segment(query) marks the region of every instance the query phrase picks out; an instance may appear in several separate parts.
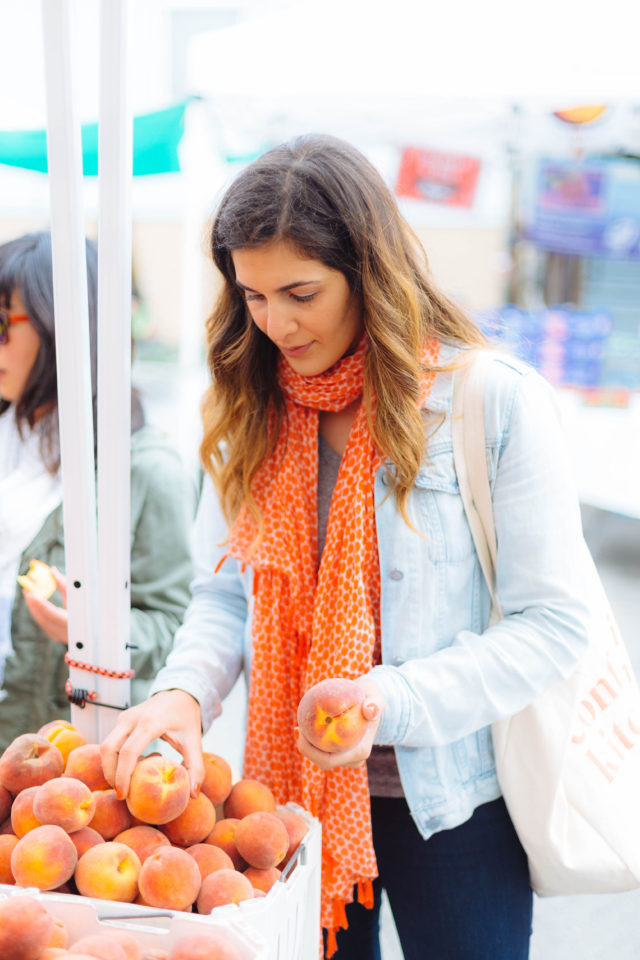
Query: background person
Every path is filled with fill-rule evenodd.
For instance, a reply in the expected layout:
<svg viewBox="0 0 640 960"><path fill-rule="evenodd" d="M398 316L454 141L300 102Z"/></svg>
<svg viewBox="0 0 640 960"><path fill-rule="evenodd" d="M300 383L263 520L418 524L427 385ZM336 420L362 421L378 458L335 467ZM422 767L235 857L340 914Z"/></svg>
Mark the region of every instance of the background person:
<svg viewBox="0 0 640 960"><path fill-rule="evenodd" d="M490 603L461 501L453 463L450 412L454 371L486 343L474 324L433 285L423 252L378 173L357 150L331 137L307 137L269 151L240 174L223 198L212 228L212 254L224 283L207 328L212 385L204 401L203 464L208 473L197 519L196 570L191 605L149 701L123 714L102 747L106 777L125 795L135 761L150 739L162 735L182 752L195 790L203 777L199 731L208 729L243 665L250 679L244 775L267 781L280 802L295 800L319 815L323 827L322 918L328 954L341 958L379 958L378 917L382 890L386 889L406 960L422 959L431 948L440 960L519 960L528 956L532 901L527 861L505 808L495 770L490 723L515 713L572 669L586 645L586 609L581 597L580 559L584 550L579 511L550 388L535 372L507 357L494 359L487 376L485 404L487 456L499 546L497 584L505 619L487 629ZM344 753L323 754L297 733L296 709L304 692L326 677L355 678L364 693L365 736Z"/></svg>
<svg viewBox="0 0 640 960"><path fill-rule="evenodd" d="M64 549L58 420L53 289L50 233L40 231L0 245L0 506L0 660L4 660L4 677L0 698L0 750L21 733L36 730L51 719L69 716L69 705L64 688L69 671L64 661L67 641L67 614L65 608ZM132 702L138 702L146 697L152 679L164 662L188 601L192 566L190 540L195 491L177 455L156 429L145 425L143 410L136 392L132 391L131 475L131 663L137 674L132 683ZM32 557L54 566L59 590L52 603L16 585L16 576L27 572ZM94 243L87 240L87 270L94 418L96 413L96 379L97 251Z"/></svg>

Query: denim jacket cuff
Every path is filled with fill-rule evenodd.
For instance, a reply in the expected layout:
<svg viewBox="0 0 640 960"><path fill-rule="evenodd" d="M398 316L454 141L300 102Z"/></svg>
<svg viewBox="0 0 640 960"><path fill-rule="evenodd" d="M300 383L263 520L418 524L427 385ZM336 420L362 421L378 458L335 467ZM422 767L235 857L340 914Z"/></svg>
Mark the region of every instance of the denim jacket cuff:
<svg viewBox="0 0 640 960"><path fill-rule="evenodd" d="M206 733L216 717L221 714L222 708L220 699L215 691L207 688L206 684L201 682L190 672L163 673L157 677L149 693L149 696L162 691L172 689L178 689L187 692L199 703L201 710L201 718L202 734Z"/></svg>
<svg viewBox="0 0 640 960"><path fill-rule="evenodd" d="M371 675L378 685L385 700L385 706L375 739L375 745L391 745L401 743L406 735L410 725L411 703L410 689L405 678L397 667L385 665L378 665L373 668Z"/></svg>

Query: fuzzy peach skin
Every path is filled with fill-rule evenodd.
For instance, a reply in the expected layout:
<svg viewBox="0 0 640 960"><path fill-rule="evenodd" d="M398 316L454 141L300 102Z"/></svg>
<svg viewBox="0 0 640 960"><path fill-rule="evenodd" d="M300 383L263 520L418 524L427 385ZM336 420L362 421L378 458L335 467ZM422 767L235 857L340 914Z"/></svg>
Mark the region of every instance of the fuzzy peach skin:
<svg viewBox="0 0 640 960"><path fill-rule="evenodd" d="M17 737L7 747L0 758L0 783L14 796L28 787L40 785L55 777L61 776L64 766L64 762L61 752L45 738L36 734L26 733Z"/></svg>
<svg viewBox="0 0 640 960"><path fill-rule="evenodd" d="M139 885L140 894L148 905L160 908L179 910L190 910L198 895L201 884L201 875L196 861L186 851L176 847L161 847L153 854L146 859L140 872Z"/></svg>
<svg viewBox="0 0 640 960"><path fill-rule="evenodd" d="M66 949L68 945L68 940L69 940L67 928L63 921L59 920L54 917L54 924L51 936L48 943L48 948L53 948Z"/></svg>
<svg viewBox="0 0 640 960"><path fill-rule="evenodd" d="M100 746L96 744L84 744L74 748L69 753L64 771L64 776L73 777L85 783L92 791L109 789L110 787L104 776L101 759Z"/></svg>
<svg viewBox="0 0 640 960"><path fill-rule="evenodd" d="M11 835L2 835L0 838L0 884L14 885L15 881L11 868L11 856L14 848L18 841L18 837Z"/></svg>
<svg viewBox="0 0 640 960"><path fill-rule="evenodd" d="M208 914L216 907L227 904L236 903L253 898L253 888L249 880L240 872L233 870L222 869L209 874L203 881L197 899L197 909L200 914Z"/></svg>
<svg viewBox="0 0 640 960"><path fill-rule="evenodd" d="M281 876L281 872L277 867L273 867L266 869L261 869L253 867L249 867L244 871L244 875L250 882L254 889L266 893L278 882Z"/></svg>
<svg viewBox="0 0 640 960"><path fill-rule="evenodd" d="M38 960L48 945L54 925L53 918L42 904L33 897L27 895L11 897L0 902L0 957L4 960Z"/></svg>
<svg viewBox="0 0 640 960"><path fill-rule="evenodd" d="M125 954L126 960L142 960L142 949L133 935L126 931L114 928L108 931L111 939L116 941L122 948Z"/></svg>
<svg viewBox="0 0 640 960"><path fill-rule="evenodd" d="M224 818L217 821L208 837L206 838L205 843L219 847L231 858L234 868L240 871L244 870L248 865L239 853L235 841L235 835L237 827L240 821L239 818Z"/></svg>
<svg viewBox="0 0 640 960"><path fill-rule="evenodd" d="M190 795L190 783L186 768L160 755L153 755L142 759L137 763L132 773L126 802L132 815L146 823L154 825L165 824L179 816L186 809Z"/></svg>
<svg viewBox="0 0 640 960"><path fill-rule="evenodd" d="M228 796L232 786L232 771L228 762L223 758L210 752L203 752L202 756L205 774L200 790L210 799L214 806L222 805Z"/></svg>
<svg viewBox="0 0 640 960"><path fill-rule="evenodd" d="M62 754L65 765L71 752L81 746L86 745L87 741L81 733L75 729L70 729L64 728L50 738L52 744L59 749Z"/></svg>
<svg viewBox="0 0 640 960"><path fill-rule="evenodd" d="M48 781L39 788L33 799L33 814L43 824L56 824L69 833L88 826L94 816L96 805L95 796L86 784L79 780L63 776Z"/></svg>
<svg viewBox="0 0 640 960"><path fill-rule="evenodd" d="M236 946L230 942L229 938L225 931L212 929L206 933L198 933L190 934L180 939L172 948L169 954L169 960L241 960L242 955Z"/></svg>
<svg viewBox="0 0 640 960"><path fill-rule="evenodd" d="M88 825L97 831L105 840L111 840L120 833L131 826L131 814L125 801L118 799L115 789L92 791L96 802L94 814Z"/></svg>
<svg viewBox="0 0 640 960"><path fill-rule="evenodd" d="M330 753L341 752L349 749L361 740L368 726L368 721L363 715L361 707L364 699L364 691L355 681L345 678L330 678L317 683L306 692L298 707L297 718L300 731L309 742L318 749Z"/></svg>
<svg viewBox="0 0 640 960"><path fill-rule="evenodd" d="M275 796L267 785L259 781L251 779L241 779L233 785L227 798L224 802L224 817L241 819L248 814L258 811L274 812L276 808Z"/></svg>
<svg viewBox="0 0 640 960"><path fill-rule="evenodd" d="M205 843L200 843L187 848L186 852L193 857L199 868L202 880L215 870L224 869L234 869L234 864L230 857L219 847Z"/></svg>
<svg viewBox="0 0 640 960"><path fill-rule="evenodd" d="M40 789L40 785L23 789L15 798L11 810L11 824L16 835L20 838L27 834L29 831L42 824L35 815L33 809L33 803L36 795Z"/></svg>
<svg viewBox="0 0 640 960"><path fill-rule="evenodd" d="M12 804L12 795L6 788L0 785L0 823L4 822L10 815Z"/></svg>
<svg viewBox="0 0 640 960"><path fill-rule="evenodd" d="M56 719L45 724L37 731L37 734L46 738L49 740L54 736L62 729L66 729L75 730L76 728L69 721L61 719Z"/></svg>
<svg viewBox="0 0 640 960"><path fill-rule="evenodd" d="M118 834L114 839L117 842L123 843L135 851L140 860L141 864L160 847L170 845L170 841L168 837L158 829L146 824L141 824L131 827Z"/></svg>
<svg viewBox="0 0 640 960"><path fill-rule="evenodd" d="M73 875L77 860L76 848L66 832L58 825L43 825L32 830L19 840L11 854L11 869L17 884L26 887L32 886L42 890L53 890L66 882Z"/></svg>
<svg viewBox="0 0 640 960"><path fill-rule="evenodd" d="M125 952L122 946L108 934L98 934L90 934L81 938L72 945L69 949L69 956L86 954L99 960L127 960Z"/></svg>
<svg viewBox="0 0 640 960"><path fill-rule="evenodd" d="M69 835L76 848L77 852L79 858L89 849L98 844L105 842L103 837L97 831L90 827L84 827L72 832Z"/></svg>
<svg viewBox="0 0 640 960"><path fill-rule="evenodd" d="M287 852L289 844L289 837L283 822L272 813L258 811L244 817L237 826L235 834L235 842L239 853L247 862L251 866L263 869L267 869L277 866L284 858Z"/></svg>
<svg viewBox="0 0 640 960"><path fill-rule="evenodd" d="M95 846L86 851L78 861L74 876L75 882L80 894L89 897L126 902L132 902L136 898L138 891L138 880L141 869L141 864L135 852L125 845L111 841Z"/></svg>
<svg viewBox="0 0 640 960"><path fill-rule="evenodd" d="M201 792L196 798L189 797L186 808L179 816L164 824L160 827L172 844L182 847L187 847L204 841L214 827L216 819L215 809L210 799Z"/></svg>
<svg viewBox="0 0 640 960"><path fill-rule="evenodd" d="M289 837L289 844L287 853L279 866L284 869L296 852L300 844L306 835L309 828L307 823L304 818L291 809L284 807L279 807L274 813L284 824Z"/></svg>

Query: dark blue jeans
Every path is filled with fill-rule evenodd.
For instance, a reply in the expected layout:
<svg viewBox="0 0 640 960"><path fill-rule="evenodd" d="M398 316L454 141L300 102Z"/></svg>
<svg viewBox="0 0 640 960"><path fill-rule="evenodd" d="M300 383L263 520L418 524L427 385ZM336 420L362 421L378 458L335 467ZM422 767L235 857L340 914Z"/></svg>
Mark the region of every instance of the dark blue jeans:
<svg viewBox="0 0 640 960"><path fill-rule="evenodd" d="M337 933L338 950L333 960L380 960L379 915L382 889L386 889L405 960L526 960L529 955L532 913L532 898L526 857L501 799L480 806L467 822L456 828L439 832L426 841L419 834L404 799L372 798L373 841L380 875L374 883L375 906L371 911L355 902L347 907L348 929Z"/></svg>

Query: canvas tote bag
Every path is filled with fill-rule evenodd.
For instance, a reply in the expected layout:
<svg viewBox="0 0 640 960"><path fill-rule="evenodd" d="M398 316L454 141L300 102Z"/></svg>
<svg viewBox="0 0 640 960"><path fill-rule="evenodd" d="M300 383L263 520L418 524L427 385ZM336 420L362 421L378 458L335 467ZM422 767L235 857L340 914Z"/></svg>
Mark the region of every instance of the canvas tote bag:
<svg viewBox="0 0 640 960"><path fill-rule="evenodd" d="M540 895L617 892L640 887L640 693L629 658L586 543L584 592L591 609L588 649L570 676L555 685L518 714L493 724L492 730L498 778L509 813L528 858L532 888ZM494 588L497 549L485 449L483 402L483 383L492 354L479 350L470 364L455 373L452 424L454 461L462 498L477 551L492 598L491 624L503 616Z"/></svg>

